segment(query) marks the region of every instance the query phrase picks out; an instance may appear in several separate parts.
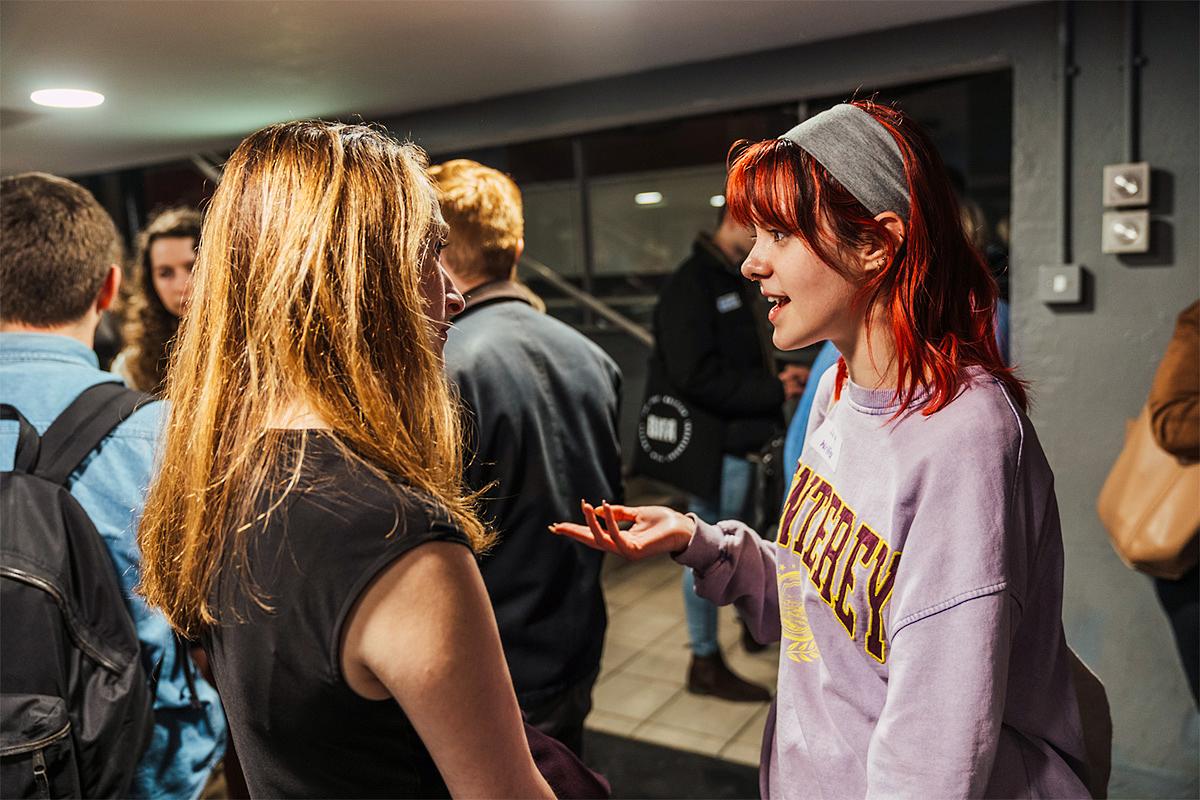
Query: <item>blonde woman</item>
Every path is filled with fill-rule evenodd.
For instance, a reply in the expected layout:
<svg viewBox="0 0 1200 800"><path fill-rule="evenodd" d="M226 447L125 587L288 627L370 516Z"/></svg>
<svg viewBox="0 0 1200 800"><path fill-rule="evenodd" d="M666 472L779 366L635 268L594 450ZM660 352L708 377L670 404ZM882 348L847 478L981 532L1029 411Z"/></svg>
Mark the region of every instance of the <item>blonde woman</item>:
<svg viewBox="0 0 1200 800"><path fill-rule="evenodd" d="M133 264L132 292L123 334L126 346L114 361L112 369L134 388L154 394L162 392L171 347L190 299L193 269L202 221L201 214L194 209L179 207L164 210L153 216L138 238L138 252Z"/></svg>
<svg viewBox="0 0 1200 800"><path fill-rule="evenodd" d="M440 360L448 319L463 306L438 262L444 229L421 151L365 126L298 121L266 128L246 138L230 158L206 218L191 309L183 327L165 390L171 409L160 476L152 486L139 536L144 559L143 592L184 635L200 635L209 653L252 796L290 797L453 796L548 797L552 794L530 756L495 622L473 554L490 540L460 489L460 433Z"/></svg>

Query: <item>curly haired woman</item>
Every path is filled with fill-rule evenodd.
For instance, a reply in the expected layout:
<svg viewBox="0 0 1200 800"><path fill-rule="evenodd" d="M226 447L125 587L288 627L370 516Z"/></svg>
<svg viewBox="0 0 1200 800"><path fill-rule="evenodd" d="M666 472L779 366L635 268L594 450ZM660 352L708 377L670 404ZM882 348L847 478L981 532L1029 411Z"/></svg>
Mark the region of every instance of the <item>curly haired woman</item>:
<svg viewBox="0 0 1200 800"><path fill-rule="evenodd" d="M133 264L133 289L126 314L127 320L123 333L127 345L113 363L112 370L123 377L131 387L154 394L162 394L172 344L191 296L192 273L202 222L201 214L193 209L179 207L164 210L153 216L139 236L137 254Z"/></svg>

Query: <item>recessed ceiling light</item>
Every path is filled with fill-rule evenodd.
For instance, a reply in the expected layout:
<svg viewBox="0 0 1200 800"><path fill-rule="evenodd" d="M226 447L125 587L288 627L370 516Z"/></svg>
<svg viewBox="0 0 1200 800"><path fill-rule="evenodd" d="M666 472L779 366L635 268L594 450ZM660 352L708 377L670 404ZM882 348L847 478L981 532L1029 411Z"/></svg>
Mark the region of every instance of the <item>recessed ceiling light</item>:
<svg viewBox="0 0 1200 800"><path fill-rule="evenodd" d="M726 205L726 199L724 195L719 194L710 197L709 202L710 206L718 209Z"/></svg>
<svg viewBox="0 0 1200 800"><path fill-rule="evenodd" d="M661 203L663 199L663 195L659 192L653 191L648 192L640 192L635 195L635 203L639 205L655 205Z"/></svg>
<svg viewBox="0 0 1200 800"><path fill-rule="evenodd" d="M45 106L60 108L85 108L98 106L103 103L105 99L104 95L93 91L74 89L60 89L45 89L32 92L30 98L34 103Z"/></svg>

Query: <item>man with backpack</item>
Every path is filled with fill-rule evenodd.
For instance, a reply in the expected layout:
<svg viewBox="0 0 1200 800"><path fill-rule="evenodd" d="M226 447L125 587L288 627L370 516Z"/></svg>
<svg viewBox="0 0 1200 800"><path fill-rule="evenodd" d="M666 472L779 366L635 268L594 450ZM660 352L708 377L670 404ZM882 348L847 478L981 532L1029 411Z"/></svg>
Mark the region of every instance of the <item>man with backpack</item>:
<svg viewBox="0 0 1200 800"><path fill-rule="evenodd" d="M0 728L0 766L3 796L66 790L72 795L192 799L199 795L225 747L225 720L215 691L197 675L185 645L177 640L164 618L134 594L140 563L135 530L153 467L163 405L123 388L117 376L100 370L91 344L101 315L115 300L121 280L119 239L111 219L89 192L69 180L32 172L0 180L0 418L0 458L3 537L0 541L0 588L3 592L3 660L0 664L3 718Z"/></svg>

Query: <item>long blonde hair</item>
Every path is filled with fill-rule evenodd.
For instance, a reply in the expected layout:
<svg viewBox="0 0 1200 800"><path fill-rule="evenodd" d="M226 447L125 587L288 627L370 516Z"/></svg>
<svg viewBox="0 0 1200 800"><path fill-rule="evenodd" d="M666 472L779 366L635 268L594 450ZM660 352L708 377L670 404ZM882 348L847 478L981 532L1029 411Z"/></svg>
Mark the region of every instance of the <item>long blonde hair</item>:
<svg viewBox="0 0 1200 800"><path fill-rule="evenodd" d="M273 125L248 136L230 157L205 219L190 308L171 358L165 394L171 405L160 471L151 488L139 532L143 564L141 592L179 631L190 635L218 620L210 597L219 574L228 568L261 606L247 567L247 543L261 522L255 504L284 455L282 437L267 430L269 421L298 402L306 403L327 422L342 449L377 474L399 480L440 504L478 549L490 541L463 490L460 426L420 290L422 265L442 226L423 151L368 126L306 121ZM283 484L284 493L300 477L298 459Z"/></svg>

